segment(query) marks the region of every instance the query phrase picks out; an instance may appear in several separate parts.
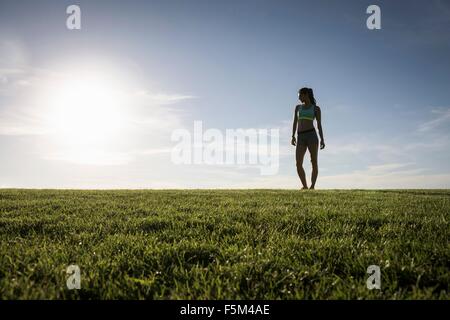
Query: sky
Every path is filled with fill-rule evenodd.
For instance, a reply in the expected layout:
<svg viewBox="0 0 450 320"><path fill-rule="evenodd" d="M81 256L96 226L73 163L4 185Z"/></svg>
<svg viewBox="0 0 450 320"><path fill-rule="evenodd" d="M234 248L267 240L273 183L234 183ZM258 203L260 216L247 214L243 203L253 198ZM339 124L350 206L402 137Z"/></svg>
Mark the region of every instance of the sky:
<svg viewBox="0 0 450 320"><path fill-rule="evenodd" d="M295 165L295 147L290 145L293 113L298 100L297 92L300 87L313 87L316 100L322 111L322 123L326 147L318 152L319 174L316 189L450 188L450 3L444 0L418 1L263 1L246 0L82 1L0 1L0 188L69 188L106 189L129 188L301 188ZM190 133L193 140L195 121L201 121L203 130L212 129L224 136L229 129L279 130L277 171L266 176L257 164L175 163L173 153L177 143L172 137L177 130ZM66 7L75 4L81 8L81 30L68 30ZM376 4L381 9L381 29L369 30L366 24L368 6ZM303 164L309 178L311 170L308 153Z"/></svg>

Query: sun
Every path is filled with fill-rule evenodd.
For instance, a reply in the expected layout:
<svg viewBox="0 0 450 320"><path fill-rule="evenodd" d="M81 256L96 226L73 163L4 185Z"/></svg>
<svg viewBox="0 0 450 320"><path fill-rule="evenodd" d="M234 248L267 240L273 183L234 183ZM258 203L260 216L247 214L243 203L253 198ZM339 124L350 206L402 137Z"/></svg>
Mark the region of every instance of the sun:
<svg viewBox="0 0 450 320"><path fill-rule="evenodd" d="M60 88L56 91L53 99L52 108L50 115L50 125L60 137L71 143L80 144L87 144L103 142L109 138L120 128L119 96L116 90L106 82L98 77L92 77L80 76L63 83Z"/></svg>
<svg viewBox="0 0 450 320"><path fill-rule="evenodd" d="M120 136L127 118L125 103L120 84L107 73L93 72L71 71L66 74L56 82L52 84L46 98L46 123L48 131L52 134L53 139L58 145L62 149L73 158L81 158L94 163L96 154L112 145L116 139Z"/></svg>

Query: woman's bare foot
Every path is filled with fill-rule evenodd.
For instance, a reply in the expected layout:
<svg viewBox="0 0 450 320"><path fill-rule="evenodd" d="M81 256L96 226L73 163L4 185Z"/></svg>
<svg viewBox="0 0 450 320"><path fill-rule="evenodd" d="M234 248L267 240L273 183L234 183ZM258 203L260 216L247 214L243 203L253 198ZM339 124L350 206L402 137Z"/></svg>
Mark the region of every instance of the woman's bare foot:
<svg viewBox="0 0 450 320"><path fill-rule="evenodd" d="M313 190L316 188L314 186L310 186L310 189Z"/></svg>
<svg viewBox="0 0 450 320"><path fill-rule="evenodd" d="M307 190L309 188L307 187L302 187L301 190Z"/></svg>

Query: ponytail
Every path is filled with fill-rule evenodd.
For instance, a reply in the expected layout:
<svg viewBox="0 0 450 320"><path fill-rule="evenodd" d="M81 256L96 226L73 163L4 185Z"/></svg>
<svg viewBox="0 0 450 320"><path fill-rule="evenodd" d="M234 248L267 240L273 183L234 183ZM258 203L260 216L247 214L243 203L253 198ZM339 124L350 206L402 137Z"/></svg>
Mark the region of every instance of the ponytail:
<svg viewBox="0 0 450 320"><path fill-rule="evenodd" d="M313 93L313 89L312 88L308 88L308 93L311 103L316 106L316 101Z"/></svg>

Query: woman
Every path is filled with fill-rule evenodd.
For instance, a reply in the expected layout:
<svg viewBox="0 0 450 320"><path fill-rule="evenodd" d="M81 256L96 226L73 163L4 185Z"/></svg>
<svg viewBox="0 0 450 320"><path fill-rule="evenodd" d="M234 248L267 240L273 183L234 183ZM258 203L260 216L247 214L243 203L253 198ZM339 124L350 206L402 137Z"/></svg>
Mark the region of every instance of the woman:
<svg viewBox="0 0 450 320"><path fill-rule="evenodd" d="M307 149L308 149L311 157L312 168L311 185L310 189L314 189L318 174L318 149L319 143L316 131L313 124L314 118L316 119L320 137L320 150L325 147L321 122L321 111L320 107L316 105L316 101L312 89L304 87L299 90L298 95L299 99L303 104L295 106L295 109L293 125L292 140L291 144L296 147L296 161L297 171L304 189L308 189L305 174L303 167L303 160ZM297 130L297 139L296 141L295 134Z"/></svg>

